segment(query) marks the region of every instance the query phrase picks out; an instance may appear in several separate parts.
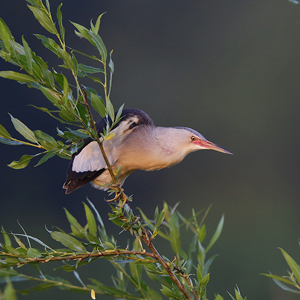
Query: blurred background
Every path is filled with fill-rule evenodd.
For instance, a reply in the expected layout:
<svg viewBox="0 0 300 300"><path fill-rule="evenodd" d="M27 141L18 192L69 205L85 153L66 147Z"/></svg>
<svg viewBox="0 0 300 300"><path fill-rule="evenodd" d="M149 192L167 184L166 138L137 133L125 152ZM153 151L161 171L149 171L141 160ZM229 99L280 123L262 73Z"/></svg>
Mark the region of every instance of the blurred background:
<svg viewBox="0 0 300 300"><path fill-rule="evenodd" d="M269 279L259 274L270 272L277 275L287 275L287 266L278 248L282 247L299 263L300 211L300 155L300 100L300 6L285 0L211 1L89 0L64 2L62 9L66 31L66 39L69 46L95 54L86 41L78 39L69 20L88 26L91 19L96 20L99 14L106 12L102 19L100 33L109 51L113 49L115 72L113 80L112 100L116 108L125 103L125 108L139 108L148 113L157 126L186 126L196 129L208 139L233 152L233 157L212 151L202 151L191 154L180 165L157 172L137 172L131 175L124 185L126 193L135 195L132 208L141 207L149 216L153 216L156 205L162 208L163 200L173 207L179 201L179 211L186 217L190 216L192 207L197 211L213 205L207 220L208 234L212 235L223 213L225 214L225 226L221 238L208 254L219 254L212 265L208 296L211 300L216 292L228 299L227 291L232 293L236 284L247 299L292 300L300 298L282 290ZM5 165L25 154L36 154L34 149L1 144L0 223L7 231L21 232L17 219L29 234L57 247L45 229L54 226L69 230L63 207L67 208L81 223L86 222L82 202L88 197L100 211L109 231L118 236L119 229L107 221L108 206L104 199L107 195L88 185L67 196L62 188L68 161L55 158L35 169L35 160L24 170L13 170ZM12 81L0 79L1 97L0 123L15 137L21 137L14 130L7 112L24 122L32 130L39 129L56 136L56 127L63 129L63 125L28 105L51 106L41 93ZM19 43L23 34L33 50L52 67L61 62L40 44L33 33L48 34L37 22L23 0L2 1L0 14ZM33 293L20 299L66 299L91 299L87 294L71 294L57 289L41 293ZM79 270L83 280L92 276L108 283L106 264L99 260L92 269L87 266ZM42 271L69 278L76 284L76 279L69 274L52 271L54 267L44 266ZM0 70L19 70L1 59ZM54 14L61 0L50 0ZM123 233L118 239L123 247L129 236ZM101 87L88 83L100 92Z"/></svg>

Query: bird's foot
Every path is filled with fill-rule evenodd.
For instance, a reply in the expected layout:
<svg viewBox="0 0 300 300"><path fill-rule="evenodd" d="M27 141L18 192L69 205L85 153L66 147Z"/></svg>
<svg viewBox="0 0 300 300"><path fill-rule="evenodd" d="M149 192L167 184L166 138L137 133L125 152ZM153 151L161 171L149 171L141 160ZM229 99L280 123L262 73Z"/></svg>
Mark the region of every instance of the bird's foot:
<svg viewBox="0 0 300 300"><path fill-rule="evenodd" d="M122 189L118 189L117 191L112 191L115 193L115 197L113 199L105 200L108 202L115 202L119 201L119 203L118 205L122 208L123 208L125 204L129 201L132 201L131 197L129 197L124 193L124 189L120 188Z"/></svg>

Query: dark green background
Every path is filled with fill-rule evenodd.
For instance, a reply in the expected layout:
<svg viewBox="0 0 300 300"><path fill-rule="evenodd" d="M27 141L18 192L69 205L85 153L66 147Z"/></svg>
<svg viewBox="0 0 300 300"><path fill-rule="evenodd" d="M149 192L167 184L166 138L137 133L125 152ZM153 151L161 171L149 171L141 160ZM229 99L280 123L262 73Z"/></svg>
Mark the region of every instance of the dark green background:
<svg viewBox="0 0 300 300"><path fill-rule="evenodd" d="M88 26L92 17L95 21L99 14L106 12L102 20L100 33L108 49L114 49L115 74L113 81L112 100L116 107L126 102L126 108L139 108L148 113L157 125L191 127L202 133L206 138L233 152L234 156L208 151L193 153L177 166L157 172L137 172L131 175L124 185L126 192L134 195L133 207L139 206L151 216L156 206L166 201L171 205L180 202L179 210L187 217L193 207L196 211L213 205L207 221L208 233L212 234L222 214L225 213L225 225L223 235L209 254L219 254L212 267L208 295L211 300L217 291L225 297L237 285L247 299L290 300L299 298L283 291L270 280L258 274L269 271L279 275L287 275L287 267L277 247L282 247L300 263L298 240L300 236L299 165L300 54L300 6L284 0L178 1L136 0L76 1L65 1L62 8L67 34L67 42L70 46L89 52L89 43L75 36L70 20ZM62 189L68 162L55 158L35 169L32 162L25 170L13 170L5 166L25 154L34 154L36 150L23 147L11 147L1 144L0 223L7 231L21 232L17 219L29 233L59 248L50 238L44 227L51 229L53 225L69 230L63 210L64 206L84 224L83 202L87 196L94 202L105 220L109 231L117 235L119 230L107 222L108 206L103 200L107 195L87 186L67 196ZM54 135L57 127L64 127L27 104L46 106L48 101L39 92L5 79L0 79L1 99L0 122L16 137L7 111L33 129L39 129ZM40 45L33 33L49 34L40 26L22 0L1 2L0 15L6 22L20 43L22 34L36 53L44 58L52 68L58 61L56 57ZM88 294L71 294L57 290L32 294L23 299L71 299L90 299ZM99 261L91 267L84 267L79 271L83 279L94 277L107 280L107 263ZM124 246L129 235L119 235L120 244ZM7 70L13 67L1 60L0 69ZM52 0L51 4L54 11L60 2ZM50 272L52 267L43 266L44 272ZM65 276L56 270L55 274ZM66 274L75 282L71 274Z"/></svg>

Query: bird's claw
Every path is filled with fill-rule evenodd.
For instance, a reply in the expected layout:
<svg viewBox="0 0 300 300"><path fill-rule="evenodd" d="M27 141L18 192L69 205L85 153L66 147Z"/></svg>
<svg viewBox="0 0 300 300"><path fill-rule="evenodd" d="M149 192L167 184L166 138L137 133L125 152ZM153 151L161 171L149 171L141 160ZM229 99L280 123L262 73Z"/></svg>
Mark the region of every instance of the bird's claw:
<svg viewBox="0 0 300 300"><path fill-rule="evenodd" d="M129 201L131 201L131 197L129 197L125 194L123 189L118 189L120 190L114 191L115 193L115 197L113 199L105 200L108 202L115 202L119 201L119 205L122 209L123 208L125 204Z"/></svg>

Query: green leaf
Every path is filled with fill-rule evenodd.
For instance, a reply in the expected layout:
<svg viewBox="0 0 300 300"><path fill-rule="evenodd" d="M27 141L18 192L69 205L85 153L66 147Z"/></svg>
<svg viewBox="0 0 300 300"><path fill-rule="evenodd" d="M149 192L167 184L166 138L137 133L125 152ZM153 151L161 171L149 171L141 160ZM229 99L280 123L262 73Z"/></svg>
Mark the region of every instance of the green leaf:
<svg viewBox="0 0 300 300"><path fill-rule="evenodd" d="M16 169L22 169L26 167L30 162L32 158L40 154L41 153L34 155L23 155L19 161L14 161L7 165L11 168Z"/></svg>
<svg viewBox="0 0 300 300"><path fill-rule="evenodd" d="M66 208L64 208L65 210L66 215L68 220L69 221L72 232L75 236L83 238L85 237L83 233L84 229L83 228L78 222L74 216L70 213L69 212Z"/></svg>
<svg viewBox="0 0 300 300"><path fill-rule="evenodd" d="M109 88L108 95L110 95L112 86L112 78L114 71L114 64L112 58L112 52L114 51L111 51L110 54L110 60L108 65L110 69L110 73Z"/></svg>
<svg viewBox="0 0 300 300"><path fill-rule="evenodd" d="M60 107L62 104L62 98L59 93L56 92L52 90L41 85L39 85L39 88L49 101L50 100L55 106Z"/></svg>
<svg viewBox="0 0 300 300"><path fill-rule="evenodd" d="M15 141L8 139L0 137L0 142L4 144L11 145L23 145L23 143L21 142Z"/></svg>
<svg viewBox="0 0 300 300"><path fill-rule="evenodd" d="M71 56L73 64L74 65L73 70L76 76L78 75L78 62L72 50L72 56Z"/></svg>
<svg viewBox="0 0 300 300"><path fill-rule="evenodd" d="M5 22L4 22L2 18L0 18L0 32L1 40L2 40L4 44L6 49L10 55L11 56L13 56L14 52L14 50L11 43L13 40L13 38L9 29Z"/></svg>
<svg viewBox="0 0 300 300"><path fill-rule="evenodd" d="M31 76L24 74L12 71L0 71L0 77L2 77L8 79L15 80L19 82L33 82L35 81Z"/></svg>
<svg viewBox="0 0 300 300"><path fill-rule="evenodd" d="M224 300L224 299L221 295L217 294L216 296L215 294L215 300Z"/></svg>
<svg viewBox="0 0 300 300"><path fill-rule="evenodd" d="M170 217L169 230L170 228L170 240L173 251L177 254L178 254L181 248L180 235L179 230L179 226L178 217L176 213L173 213Z"/></svg>
<svg viewBox="0 0 300 300"><path fill-rule="evenodd" d="M91 210L85 202L84 205L86 217L88 224L89 232L92 236L96 237L97 235L97 227L95 219L93 214Z"/></svg>
<svg viewBox="0 0 300 300"><path fill-rule="evenodd" d="M5 300L7 299L8 300L17 300L16 292L14 288L13 287L12 283L8 280L4 291Z"/></svg>
<svg viewBox="0 0 300 300"><path fill-rule="evenodd" d="M28 5L29 8L33 13L35 17L42 26L49 32L53 34L58 34L55 25L45 11L37 7Z"/></svg>
<svg viewBox="0 0 300 300"><path fill-rule="evenodd" d="M293 274L297 280L298 284L300 283L300 268L299 266L293 258L286 252L281 248L279 248L281 251Z"/></svg>
<svg viewBox="0 0 300 300"><path fill-rule="evenodd" d="M6 245L11 246L11 241L9 237L9 236L5 230L3 226L1 227L4 239L5 246Z"/></svg>
<svg viewBox="0 0 300 300"><path fill-rule="evenodd" d="M91 40L98 50L99 52L103 62L105 62L107 58L107 51L104 43L102 39L99 35L94 33L90 31L88 31L88 34Z"/></svg>
<svg viewBox="0 0 300 300"><path fill-rule="evenodd" d="M78 65L78 69L83 72L92 74L97 73L102 73L104 72L103 69L98 68L90 66L85 65L81 63L79 64Z"/></svg>
<svg viewBox="0 0 300 300"><path fill-rule="evenodd" d="M210 274L209 273L207 274L203 277L201 281L199 281L200 287L205 287L208 283L210 278Z"/></svg>
<svg viewBox="0 0 300 300"><path fill-rule="evenodd" d="M55 156L58 150L56 148L54 149L53 149L47 152L38 162L35 166L36 167L42 164L48 160L49 159Z"/></svg>
<svg viewBox="0 0 300 300"><path fill-rule="evenodd" d="M167 297L172 298L170 299L174 299L174 295L175 296L173 292L167 287L163 285L162 284L162 289L159 291L163 292L161 293Z"/></svg>
<svg viewBox="0 0 300 300"><path fill-rule="evenodd" d="M17 276L18 274L18 272L13 269L8 268L4 268L2 269L1 267L0 272L0 277L13 276Z"/></svg>
<svg viewBox="0 0 300 300"><path fill-rule="evenodd" d="M65 233L56 231L52 231L51 233L51 237L55 240L61 243L66 247L72 250L77 252L81 252L85 253L87 252L85 248L78 240L71 236Z"/></svg>
<svg viewBox="0 0 300 300"><path fill-rule="evenodd" d="M159 214L158 210L158 206L155 211L155 227L158 228L161 224L163 221L165 217L165 212L163 209Z"/></svg>
<svg viewBox="0 0 300 300"><path fill-rule="evenodd" d="M38 141L41 142L45 141L45 142L55 145L57 145L56 140L51 136L47 134L40 130L37 130L33 131Z"/></svg>
<svg viewBox="0 0 300 300"><path fill-rule="evenodd" d="M0 124L0 136L4 138L10 138L11 136L5 128Z"/></svg>
<svg viewBox="0 0 300 300"><path fill-rule="evenodd" d="M28 257L35 258L39 258L43 256L41 253L42 252L38 250L33 248L29 248L29 250L27 252Z"/></svg>
<svg viewBox="0 0 300 300"><path fill-rule="evenodd" d="M292 289L287 286L281 282L283 280L280 280L280 281L274 278L273 279L273 280L278 286L284 290L285 290L289 292L295 293L296 294L300 294L300 291L298 290ZM296 287L299 288L297 285ZM295 284L293 285L295 286Z"/></svg>
<svg viewBox="0 0 300 300"><path fill-rule="evenodd" d="M76 32L75 30L76 35L77 35L82 38L83 37L87 39L91 44L92 42L88 34L88 29L85 27L81 25L74 22L70 21L77 29L80 32ZM79 52L78 50L77 52Z"/></svg>
<svg viewBox="0 0 300 300"><path fill-rule="evenodd" d="M280 281L286 283L286 284L295 285L295 283L293 281L286 277L283 277L271 274L260 274L271 278L274 280Z"/></svg>
<svg viewBox="0 0 300 300"><path fill-rule="evenodd" d="M57 11L57 17L59 25L60 31L60 35L63 42L65 42L65 29L62 22L62 17L61 8L63 4L62 3L58 6Z"/></svg>
<svg viewBox="0 0 300 300"><path fill-rule="evenodd" d="M222 231L224 223L224 215L223 215L220 220L216 230L208 245L205 250L205 252L208 252L209 250L214 244L218 239Z"/></svg>
<svg viewBox="0 0 300 300"><path fill-rule="evenodd" d="M91 104L94 110L103 118L105 117L106 113L105 107L102 98L100 96L96 95L93 93L91 93Z"/></svg>
<svg viewBox="0 0 300 300"><path fill-rule="evenodd" d="M106 110L108 114L112 121L113 123L115 119L114 111L114 108L109 98L107 98L106 101Z"/></svg>
<svg viewBox="0 0 300 300"><path fill-rule="evenodd" d="M22 38L23 46L27 62L29 72L31 73L32 71L32 55L31 50L28 44L22 35Z"/></svg>
<svg viewBox="0 0 300 300"><path fill-rule="evenodd" d="M60 46L52 39L39 34L35 34L36 37L41 40L43 45L49 50L58 55L59 53Z"/></svg>
<svg viewBox="0 0 300 300"><path fill-rule="evenodd" d="M11 120L16 130L25 138L29 141L34 143L37 144L38 144L38 142L33 132L23 123L19 120L15 118L10 114Z"/></svg>
<svg viewBox="0 0 300 300"><path fill-rule="evenodd" d="M66 51L60 48L58 49L59 57L62 58L67 69L72 70L74 69L74 64L72 60L71 55Z"/></svg>
<svg viewBox="0 0 300 300"><path fill-rule="evenodd" d="M96 21L93 32L96 34L98 34L100 26L100 22L102 17L105 13L101 13L103 14L99 15Z"/></svg>
<svg viewBox="0 0 300 300"><path fill-rule="evenodd" d="M85 38L97 48L99 52L102 59L102 62L105 62L107 57L107 51L102 39L101 38L98 34L96 34L93 32L88 30L88 29L81 25L73 22L71 22L77 29L80 32L75 32L79 37L83 37Z"/></svg>

